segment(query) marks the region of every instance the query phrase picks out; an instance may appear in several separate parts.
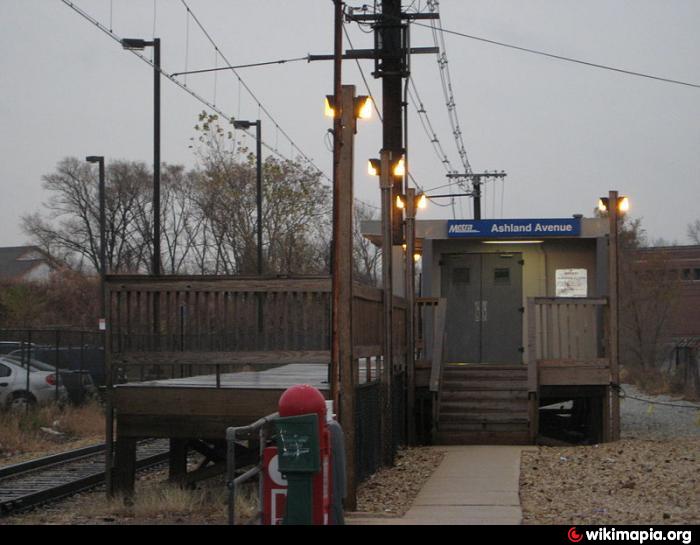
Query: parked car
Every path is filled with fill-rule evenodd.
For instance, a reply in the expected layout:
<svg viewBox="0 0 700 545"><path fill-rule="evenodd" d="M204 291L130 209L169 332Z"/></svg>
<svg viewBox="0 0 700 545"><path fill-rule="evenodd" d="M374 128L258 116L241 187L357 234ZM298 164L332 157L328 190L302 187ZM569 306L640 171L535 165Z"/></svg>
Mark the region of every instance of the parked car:
<svg viewBox="0 0 700 545"><path fill-rule="evenodd" d="M53 369L57 364L60 369L67 369L75 371L88 371L92 378L94 384L100 386L105 383L105 376L103 351L101 347L87 345L82 347L78 346L70 347L59 347L57 350L55 346L43 345L37 345L32 347L30 357L50 365ZM21 350L15 350L9 354L18 358L26 357L26 349L23 357Z"/></svg>
<svg viewBox="0 0 700 545"><path fill-rule="evenodd" d="M89 371L72 370L59 368L58 371L62 385L65 387L69 402L76 405L83 403L86 399L98 397L98 390L93 381ZM56 369L52 366L45 362L32 358L29 365L34 369L51 373L55 373ZM26 368L24 363L19 356L9 355L3 357L11 360L25 371ZM26 381L26 371L25 372L25 383Z"/></svg>
<svg viewBox="0 0 700 545"><path fill-rule="evenodd" d="M0 341L0 354L8 354L14 351L20 350L24 346L26 350L26 348L30 346L28 343L24 343L21 341ZM35 346L32 342L31 347Z"/></svg>
<svg viewBox="0 0 700 545"><path fill-rule="evenodd" d="M65 387L62 383L61 376L54 373L39 369L30 364L29 369L29 384L27 384L27 369L17 362L14 358L0 357L0 405L11 408L23 408L28 405L32 405L50 402L56 399L56 386L58 381L58 402L65 402L67 398L67 392Z"/></svg>

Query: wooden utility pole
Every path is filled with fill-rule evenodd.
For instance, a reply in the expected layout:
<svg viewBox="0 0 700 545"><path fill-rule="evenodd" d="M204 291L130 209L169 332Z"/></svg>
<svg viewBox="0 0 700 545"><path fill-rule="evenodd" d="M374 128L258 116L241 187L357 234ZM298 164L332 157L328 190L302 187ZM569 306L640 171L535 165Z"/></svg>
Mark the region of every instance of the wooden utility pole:
<svg viewBox="0 0 700 545"><path fill-rule="evenodd" d="M342 85L341 102L342 147L340 151L339 174L334 190L337 195L337 229L334 234L335 267L333 276L334 290L337 294L337 305L335 314L337 322L336 336L337 340L337 366L340 371L340 420L345 437L347 488L345 509L354 510L356 506L355 414L355 363L352 352L352 308L353 296L352 292L353 270L353 189L354 135L356 131L355 102L355 85Z"/></svg>
<svg viewBox="0 0 700 545"><path fill-rule="evenodd" d="M608 199L609 234L609 346L610 370L612 386L611 397L611 440L618 440L620 436L619 371L619 312L618 289L618 254L619 248L618 225L619 218L618 203L618 191L610 191Z"/></svg>

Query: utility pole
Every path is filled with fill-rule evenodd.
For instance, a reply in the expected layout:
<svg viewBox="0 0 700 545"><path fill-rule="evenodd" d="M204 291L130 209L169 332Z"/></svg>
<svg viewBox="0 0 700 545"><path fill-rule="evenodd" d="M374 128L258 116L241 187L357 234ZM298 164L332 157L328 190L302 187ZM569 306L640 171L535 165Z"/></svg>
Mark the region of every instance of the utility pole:
<svg viewBox="0 0 700 545"><path fill-rule="evenodd" d="M609 238L609 350L611 381L613 386L611 393L611 438L614 442L620 438L619 375L619 311L618 288L618 263L619 241L618 233L619 203L617 191L610 191L608 198Z"/></svg>
<svg viewBox="0 0 700 545"><path fill-rule="evenodd" d="M392 195L391 153L387 150L381 150L380 155L381 220L382 230L382 278L383 300L383 355L382 380L384 384L383 395L383 409L381 419L382 438L384 438L383 453L385 463L393 465L392 387L393 363L393 341L392 337L393 325L393 300L392 225L393 206Z"/></svg>
<svg viewBox="0 0 700 545"><path fill-rule="evenodd" d="M415 231L416 197L414 188L407 188L405 205L406 211L406 254L405 259L407 315L407 346L407 393L406 397L407 425L407 440L409 444L415 444L415 426L413 417L415 402L415 344L414 331L415 303Z"/></svg>
<svg viewBox="0 0 700 545"><path fill-rule="evenodd" d="M503 171L499 172L495 171L491 173L487 171L482 173L447 174L447 178L455 178L459 180L470 180L472 183L472 190L468 194L472 196L474 201L474 219L478 220L482 219L481 208L481 187L484 179L493 179L504 178L508 175Z"/></svg>
<svg viewBox="0 0 700 545"><path fill-rule="evenodd" d="M336 333L334 346L337 351L336 360L340 375L340 401L339 412L345 440L347 481L346 490L346 509L356 510L355 409L355 378L356 364L353 356L352 331L353 231L353 165L354 159L353 146L356 129L355 104L355 86L343 84L341 94L341 124L342 146L340 150L338 177L334 192L337 196L337 230L334 234L334 261L333 280L335 287L334 293L338 305L334 305L336 321Z"/></svg>
<svg viewBox="0 0 700 545"><path fill-rule="evenodd" d="M338 212L339 202L338 189L342 174L340 168L340 155L343 143L342 124L342 103L340 99L342 95L342 42L343 12L341 0L334 0L334 53L332 58L334 62L333 83L334 90L333 145L333 184L332 207L333 237L331 251L332 296L331 353L330 379L331 397L334 407L338 408L340 403L340 370L338 317L339 297L337 272L339 267L337 263L339 247L341 243L338 236L339 223Z"/></svg>

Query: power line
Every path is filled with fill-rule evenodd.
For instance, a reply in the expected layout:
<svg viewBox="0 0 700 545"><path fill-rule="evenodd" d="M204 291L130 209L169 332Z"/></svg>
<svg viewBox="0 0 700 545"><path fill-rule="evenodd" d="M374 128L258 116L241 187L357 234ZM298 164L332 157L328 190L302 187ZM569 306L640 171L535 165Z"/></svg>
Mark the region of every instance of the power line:
<svg viewBox="0 0 700 545"><path fill-rule="evenodd" d="M445 34L451 34L470 39L499 46L563 61L574 63L590 67L621 73L628 75L646 78L668 83L686 86L696 88L700 88L700 84L667 78L646 73L639 72L573 58L555 54L539 50L498 41L482 37L451 30L440 28L439 32ZM434 28L430 25L413 21L413 24L427 28Z"/></svg>
<svg viewBox="0 0 700 545"><path fill-rule="evenodd" d="M462 131L459 122L447 57L446 48L442 26L441 19L438 18L436 24L433 19L428 26L431 28L435 45L440 51L437 61L440 71L440 77L449 117L459 156L466 173L471 173L472 169L468 159L462 135ZM439 4L437 0L428 0L427 5L430 12L434 13L438 12Z"/></svg>
<svg viewBox="0 0 700 545"><path fill-rule="evenodd" d="M161 74L201 103L207 108L217 114L224 119L232 119L233 116L228 115L215 105L160 68ZM322 170L305 154L301 150L283 129L278 124L264 108L257 99L254 97L259 107L263 109L268 117L274 124L276 129L280 131L290 143L292 148L292 154L295 149L304 160L320 174L325 179L330 183L330 177ZM60 0L67 6L94 25L100 30L117 42L121 44L121 38L115 33L89 14L69 0ZM294 164L293 160L285 156L263 140L262 145L270 152L283 160ZM135 50L128 51L150 66L155 69L154 62ZM254 96L242 79L238 77L239 83L245 87L252 96ZM252 136L250 132L246 129L240 129L250 136ZM197 20L192 12L188 11L194 20ZM221 53L217 46L216 50Z"/></svg>
<svg viewBox="0 0 700 545"><path fill-rule="evenodd" d="M237 65L233 66L217 67L213 68L196 70L190 71L186 70L182 72L177 72L170 75L174 77L184 75L198 74L205 73L239 69L253 67L257 67L269 65L290 63L291 62L296 62L304 60L308 61L309 59L308 54L307 56L269 61Z"/></svg>
<svg viewBox="0 0 700 545"><path fill-rule="evenodd" d="M213 47L221 55L222 59L230 69L239 82L257 104L259 109L272 121L276 128L290 143L293 148L300 154L300 156L315 168L331 183L330 177L318 167L314 163L296 144L292 138L288 135L271 114L262 104L255 94L236 71L232 64L220 49L210 34L205 28L196 15L190 8L185 0L181 0L181 2L192 18Z"/></svg>

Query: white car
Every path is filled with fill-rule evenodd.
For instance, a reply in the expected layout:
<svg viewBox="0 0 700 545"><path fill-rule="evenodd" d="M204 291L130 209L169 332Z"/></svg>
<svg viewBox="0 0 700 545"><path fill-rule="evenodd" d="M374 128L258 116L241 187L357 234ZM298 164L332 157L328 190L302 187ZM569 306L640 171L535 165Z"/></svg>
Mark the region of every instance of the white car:
<svg viewBox="0 0 700 545"><path fill-rule="evenodd" d="M40 404L56 400L56 385L58 380L58 402L65 402L67 398L67 392L61 381L60 374L57 378L55 373L39 369L33 365L29 365L29 373L27 373L27 369L15 360L5 357L0 357L0 406L11 408L23 408L29 405ZM27 385L27 374L29 374L29 383Z"/></svg>

